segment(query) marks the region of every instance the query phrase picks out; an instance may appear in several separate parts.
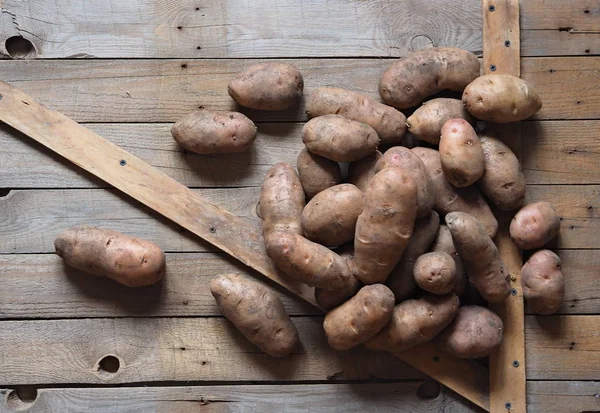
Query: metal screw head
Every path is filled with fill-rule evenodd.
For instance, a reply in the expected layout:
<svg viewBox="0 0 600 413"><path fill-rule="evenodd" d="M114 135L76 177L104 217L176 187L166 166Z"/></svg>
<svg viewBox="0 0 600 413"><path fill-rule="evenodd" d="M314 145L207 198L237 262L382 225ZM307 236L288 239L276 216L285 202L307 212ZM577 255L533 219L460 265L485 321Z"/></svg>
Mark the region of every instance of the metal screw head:
<svg viewBox="0 0 600 413"><path fill-rule="evenodd" d="M505 404L505 408L508 410L511 410L512 408L512 404L510 402L506 402Z"/></svg>
<svg viewBox="0 0 600 413"><path fill-rule="evenodd" d="M504 42L505 46L506 47L510 47L511 43L509 40L507 40Z"/></svg>
<svg viewBox="0 0 600 413"><path fill-rule="evenodd" d="M490 69L492 72L496 71L496 66L492 64L490 67Z"/></svg>
<svg viewBox="0 0 600 413"><path fill-rule="evenodd" d="M512 296L517 295L517 290L513 288L512 290L511 288L511 294L514 295Z"/></svg>
<svg viewBox="0 0 600 413"><path fill-rule="evenodd" d="M515 367L516 368L517 366L518 368L520 364L519 361L515 360L514 360L512 364L514 368Z"/></svg>
<svg viewBox="0 0 600 413"><path fill-rule="evenodd" d="M214 233L216 232L216 228L214 226L210 226L209 229L210 233Z"/></svg>
<svg viewBox="0 0 600 413"><path fill-rule="evenodd" d="M119 163L120 165L121 166L125 166L127 164L126 160L122 159L122 161L121 159Z"/></svg>
<svg viewBox="0 0 600 413"><path fill-rule="evenodd" d="M494 5L490 5L489 7L489 11L492 12L496 11L495 10L495 6Z"/></svg>

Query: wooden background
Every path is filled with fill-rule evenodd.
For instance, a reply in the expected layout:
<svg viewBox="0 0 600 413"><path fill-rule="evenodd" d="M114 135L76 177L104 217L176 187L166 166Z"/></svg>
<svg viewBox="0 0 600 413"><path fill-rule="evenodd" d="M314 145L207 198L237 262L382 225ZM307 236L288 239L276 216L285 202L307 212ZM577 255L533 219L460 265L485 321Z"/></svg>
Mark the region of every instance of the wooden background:
<svg viewBox="0 0 600 413"><path fill-rule="evenodd" d="M5 126L0 126L0 401L0 412L224 412L366 411L435 412L477 412L476 408L446 388L436 397L429 397L431 382L393 356L357 349L337 353L327 347L321 327L322 318L315 310L283 293L284 302L300 331L302 350L281 361L269 358L250 345L218 313L208 289L209 278L221 272L245 270L239 264ZM306 93L321 85L343 86L377 97L377 79L394 58L427 46L457 46L482 54L482 17L480 1L208 0L85 0L0 0L0 52L6 54L4 40L20 34L36 46L35 59L0 61L0 79L21 88L45 104L75 119L220 205L256 224L255 206L264 172L276 161L294 162L301 147L300 130L306 118L302 107L283 113L244 112L258 122L259 136L251 152L239 155L203 156L183 152L170 137L170 124L195 108L236 109L227 92L227 84L238 71L258 60L283 60L297 65L304 75ZM526 316L528 411L553 413L600 411L600 5L596 0L528 0L521 3L522 77L537 86L545 105L536 117L522 124L523 169L528 183L527 201L546 200L553 202L562 218L561 234L552 246L562 258L567 284L566 302L557 316ZM60 230L83 223L112 228L155 241L168 253L168 275L162 284L134 290L64 268L53 252L53 240ZM115 374L101 370L98 362L108 354L118 358L121 366Z"/></svg>

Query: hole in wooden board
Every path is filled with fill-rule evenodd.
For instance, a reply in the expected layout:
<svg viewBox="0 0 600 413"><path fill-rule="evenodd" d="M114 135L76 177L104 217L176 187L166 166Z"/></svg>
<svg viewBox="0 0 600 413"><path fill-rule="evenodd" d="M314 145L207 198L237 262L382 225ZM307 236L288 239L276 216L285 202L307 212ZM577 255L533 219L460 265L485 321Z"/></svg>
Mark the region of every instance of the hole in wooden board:
<svg viewBox="0 0 600 413"><path fill-rule="evenodd" d="M32 386L21 386L11 391L8 395L6 401L8 407L16 411L23 411L28 410L37 398L37 389Z"/></svg>
<svg viewBox="0 0 600 413"><path fill-rule="evenodd" d="M112 375L118 372L120 367L120 362L118 358L112 355L107 355L100 360L98 364L98 373L104 375Z"/></svg>
<svg viewBox="0 0 600 413"><path fill-rule="evenodd" d="M441 386L437 381L433 380L425 380L419 387L417 391L417 395L420 399L425 400L431 400L439 397L441 390Z"/></svg>
<svg viewBox="0 0 600 413"><path fill-rule="evenodd" d="M26 39L21 36L15 36L8 38L5 42L5 48L7 52L12 58L17 59L30 59L36 57L36 50L32 42Z"/></svg>

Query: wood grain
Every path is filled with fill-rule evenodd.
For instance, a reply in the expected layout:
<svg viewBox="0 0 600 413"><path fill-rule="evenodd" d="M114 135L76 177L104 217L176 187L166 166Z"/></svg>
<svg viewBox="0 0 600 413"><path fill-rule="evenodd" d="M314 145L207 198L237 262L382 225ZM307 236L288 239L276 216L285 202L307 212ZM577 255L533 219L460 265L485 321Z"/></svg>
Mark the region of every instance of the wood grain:
<svg viewBox="0 0 600 413"><path fill-rule="evenodd" d="M530 381L528 384L528 404L531 412L557 413L576 412L591 413L600 411L600 382L590 382L566 381L549 382L539 381Z"/></svg>

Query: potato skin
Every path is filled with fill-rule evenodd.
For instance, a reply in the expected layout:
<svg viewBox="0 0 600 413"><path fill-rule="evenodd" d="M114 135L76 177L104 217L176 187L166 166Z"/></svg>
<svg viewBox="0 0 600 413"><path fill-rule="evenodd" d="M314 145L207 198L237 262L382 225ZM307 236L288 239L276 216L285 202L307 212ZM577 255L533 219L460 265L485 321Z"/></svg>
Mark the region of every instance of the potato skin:
<svg viewBox="0 0 600 413"><path fill-rule="evenodd" d="M485 167L483 175L477 184L479 188L484 194L495 206L504 211L512 211L522 206L524 202L526 190L526 182L519 162L516 156L508 146L498 139L485 134L480 139L485 161Z"/></svg>
<svg viewBox="0 0 600 413"><path fill-rule="evenodd" d="M350 120L339 115L326 115L311 119L305 124L302 131L302 135L303 141L307 148L310 152L334 161L341 162L353 162L361 159L375 152L379 144L379 138L375 130L367 124Z"/></svg>
<svg viewBox="0 0 600 413"><path fill-rule="evenodd" d="M510 225L510 236L517 246L522 249L533 249L540 248L555 238L560 229L560 220L553 206L549 202L542 201L524 206L514 217Z"/></svg>
<svg viewBox="0 0 600 413"><path fill-rule="evenodd" d="M456 187L466 187L472 185L481 178L484 173L485 167L485 160L481 142L472 126L465 119L453 118L445 122L442 128L439 146L439 151L441 159L441 163L444 174L449 183Z"/></svg>
<svg viewBox="0 0 600 413"><path fill-rule="evenodd" d="M62 258L66 264L70 266L90 274L109 278L129 287L138 287L150 285L159 281L164 277L166 270L165 254L157 245L152 242L130 236L116 231L88 226L76 226L64 231L58 235L54 242L56 254Z"/></svg>
<svg viewBox="0 0 600 413"><path fill-rule="evenodd" d="M468 278L462 262L454 245L450 231L445 224L441 224L438 229L436 238L431 246L431 252L444 252L450 255L453 259L455 263L456 273L456 283L453 291L461 298L467 291Z"/></svg>
<svg viewBox="0 0 600 413"><path fill-rule="evenodd" d="M433 145L439 145L443 124L450 119L459 118L466 120L470 124L474 123L474 119L466 110L460 100L448 98L437 98L426 102L415 111L406 121L408 130L419 139L427 142Z"/></svg>
<svg viewBox="0 0 600 413"><path fill-rule="evenodd" d="M354 185L364 192L367 188L370 181L376 173L375 168L377 163L383 156L381 152L377 151L375 153L355 162L350 163L348 171L348 182Z"/></svg>
<svg viewBox="0 0 600 413"><path fill-rule="evenodd" d="M319 288L315 288L315 300L320 307L326 311L329 311L345 302L356 294L364 285L354 276L352 276L350 282L346 284L343 288L335 290L324 290ZM338 248L334 251L347 262L353 258L354 252L354 248L352 244L348 244Z"/></svg>
<svg viewBox="0 0 600 413"><path fill-rule="evenodd" d="M318 193L328 188L342 183L342 176L341 169L338 163L317 155L311 153L304 147L297 158L297 168L301 183L307 198L312 198Z"/></svg>
<svg viewBox="0 0 600 413"><path fill-rule="evenodd" d="M421 289L436 295L443 295L451 293L454 289L457 277L456 272L456 266L452 257L448 254L444 252L430 252L420 256L416 261L414 267L414 277L417 284Z"/></svg>
<svg viewBox="0 0 600 413"><path fill-rule="evenodd" d="M328 290L340 289L351 282L352 274L345 260L333 251L319 244L313 242L295 233L283 232L273 232L266 237L266 245L267 253L276 265L280 269L289 277L303 282L309 285Z"/></svg>
<svg viewBox="0 0 600 413"><path fill-rule="evenodd" d="M489 74L477 78L466 87L463 93L462 100L466 108L475 118L496 123L508 123L520 121L532 116L542 108L542 101L532 85L526 81L515 76L504 74Z"/></svg>
<svg viewBox="0 0 600 413"><path fill-rule="evenodd" d="M210 290L216 301L220 312L237 327L240 332L251 342L272 357L282 357L290 353L298 343L298 332L287 313L279 297L273 292L262 285L247 279L238 274L224 274L211 279Z"/></svg>
<svg viewBox="0 0 600 413"><path fill-rule="evenodd" d="M510 294L511 286L508 278L509 274L492 239L487 234L483 226L477 219L466 213L460 212L454 212L446 215L446 223L452 235L453 241L464 265L470 280L475 286L485 300L492 303L498 303L504 301Z"/></svg>
<svg viewBox="0 0 600 413"><path fill-rule="evenodd" d="M301 219L302 215L302 211L305 205L305 195L299 178L295 171L289 164L281 162L274 165L268 170L261 189L259 205L260 212L259 214L262 219L263 234L265 238L272 232L289 232L302 235Z"/></svg>
<svg viewBox="0 0 600 413"><path fill-rule="evenodd" d="M455 188L446 179L442 169L440 156L439 152L433 149L418 147L410 149L421 158L429 172L434 190L435 199L433 208L443 216L448 213L458 211L468 213L478 219L484 226L488 235L492 238L495 236L498 228L498 223L485 200L477 188L473 186L464 188Z"/></svg>
<svg viewBox="0 0 600 413"><path fill-rule="evenodd" d="M384 102L399 109L414 107L430 96L443 90L461 91L480 74L480 64L476 56L471 52L455 48L447 48L435 47L413 52L393 63L382 76L379 83L379 92Z"/></svg>
<svg viewBox="0 0 600 413"><path fill-rule="evenodd" d="M366 284L373 284L385 281L390 273L399 261L411 237L416 215L416 184L410 176L398 168L386 168L375 175L371 181L365 195L365 207L357 221L354 244L355 250L355 256L351 263L353 274L362 282Z"/></svg>
<svg viewBox="0 0 600 413"><path fill-rule="evenodd" d="M348 90L334 87L319 87L312 92L306 103L306 113L311 118L331 114L337 114L349 119L367 124L375 130L381 139L382 144L401 144L406 130L406 117L399 111L389 106L382 104L371 97Z"/></svg>
<svg viewBox="0 0 600 413"><path fill-rule="evenodd" d="M561 271L562 261L556 254L549 250L540 250L533 254L524 265L521 272L521 280L523 287L523 293L529 308L533 313L543 315L548 315L556 313L564 301L565 289L565 284L563 275Z"/></svg>
<svg viewBox="0 0 600 413"><path fill-rule="evenodd" d="M394 295L384 284L375 284L363 287L356 295L326 315L323 324L327 340L331 347L337 350L345 350L353 347L369 339L379 332L390 320L394 306Z"/></svg>
<svg viewBox="0 0 600 413"><path fill-rule="evenodd" d="M327 189L316 195L305 207L302 213L302 228L307 239L329 247L342 245L353 241L358 216L362 213L364 206L364 193L351 184L342 184Z"/></svg>
<svg viewBox="0 0 600 413"><path fill-rule="evenodd" d="M413 178L417 186L417 218L421 218L426 216L431 212L434 202L434 197L433 188L429 174L422 160L409 149L405 147L398 146L388 149L376 165L375 170L376 173L387 167L398 167Z"/></svg>
<svg viewBox="0 0 600 413"><path fill-rule="evenodd" d="M228 90L229 95L240 105L248 108L260 110L279 111L285 110L297 104L302 96L304 84L302 75L296 67L289 64L268 62L254 64L250 66L229 83Z"/></svg>
<svg viewBox="0 0 600 413"><path fill-rule="evenodd" d="M484 357L490 354L500 345L503 333L503 322L496 314L486 308L478 306L464 306L459 308L457 315L453 322L432 340L437 349L445 353L458 358L471 359Z"/></svg>
<svg viewBox="0 0 600 413"><path fill-rule="evenodd" d="M414 264L418 257L425 253L435 238L440 224L439 214L433 210L429 215L415 221L412 235L408 244L405 249L399 262L390 274L385 284L391 289L395 296L396 302L400 302L413 297L416 292L416 283L413 274Z"/></svg>
<svg viewBox="0 0 600 413"><path fill-rule="evenodd" d="M421 299L409 299L397 305L394 309L391 321L374 337L364 343L368 349L396 352L404 351L410 348L430 341L450 324L457 314L459 307L459 299L454 293L443 296L438 296L431 294L425 294Z"/></svg>

